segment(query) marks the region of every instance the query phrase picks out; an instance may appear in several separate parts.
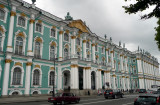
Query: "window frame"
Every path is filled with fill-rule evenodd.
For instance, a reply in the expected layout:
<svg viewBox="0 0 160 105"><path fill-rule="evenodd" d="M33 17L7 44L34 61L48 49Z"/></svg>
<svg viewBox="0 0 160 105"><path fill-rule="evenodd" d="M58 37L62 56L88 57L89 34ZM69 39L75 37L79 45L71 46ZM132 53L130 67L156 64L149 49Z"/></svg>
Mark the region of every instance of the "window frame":
<svg viewBox="0 0 160 105"><path fill-rule="evenodd" d="M54 38L57 39L57 29L55 28L51 28L50 31L50 38ZM56 37L52 36L52 30L56 31L55 32L55 36Z"/></svg>
<svg viewBox="0 0 160 105"><path fill-rule="evenodd" d="M31 86L34 87L41 87L42 81L42 72L40 68L34 68L32 71L32 79ZM34 71L37 70L39 71L39 85L33 85L33 79ZM36 65L36 64L35 63L35 65Z"/></svg>
<svg viewBox="0 0 160 105"><path fill-rule="evenodd" d="M26 30L27 30L27 27L28 17L25 16L21 16L19 12L17 15L17 20L16 27L20 27ZM25 20L25 24L24 22L25 26L19 25L19 19L20 17L24 19Z"/></svg>
<svg viewBox="0 0 160 105"><path fill-rule="evenodd" d="M35 33L39 33L39 34L43 35L44 29L44 23L42 21L41 23L37 21L35 23ZM36 30L36 25L39 24L41 25L41 32L40 32Z"/></svg>
<svg viewBox="0 0 160 105"><path fill-rule="evenodd" d="M66 42L70 42L70 37L69 33L64 33L64 38L62 39ZM65 35L68 35L68 40L65 40L66 36L65 38Z"/></svg>
<svg viewBox="0 0 160 105"><path fill-rule="evenodd" d="M7 19L8 13L9 12L7 8L6 7L4 8L0 8L1 10L5 12L5 16L3 21L1 18L0 21L1 21L5 23L6 23Z"/></svg>

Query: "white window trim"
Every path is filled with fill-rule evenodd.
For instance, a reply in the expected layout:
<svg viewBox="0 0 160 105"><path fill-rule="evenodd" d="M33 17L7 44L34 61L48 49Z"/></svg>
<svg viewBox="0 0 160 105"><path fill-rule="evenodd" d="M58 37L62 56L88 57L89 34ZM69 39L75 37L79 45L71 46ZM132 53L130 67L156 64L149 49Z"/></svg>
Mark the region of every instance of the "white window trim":
<svg viewBox="0 0 160 105"><path fill-rule="evenodd" d="M29 17L24 16L26 17L21 16L18 12L17 15L17 20L16 27L20 27L25 29L26 31L27 29L27 23L29 19L27 18ZM25 20L25 26L24 27L19 25L18 24L18 19L19 17L23 17Z"/></svg>
<svg viewBox="0 0 160 105"><path fill-rule="evenodd" d="M3 51L4 42L5 38L5 34L6 30L4 26L2 25L1 24L2 29L3 27L4 33L2 33L2 39L1 46L0 46L2 49L1 50Z"/></svg>
<svg viewBox="0 0 160 105"><path fill-rule="evenodd" d="M103 50L103 52L101 47L101 50L102 52L100 53L105 54L105 48L104 46Z"/></svg>
<svg viewBox="0 0 160 105"><path fill-rule="evenodd" d="M56 28L50 28L50 38L53 38L57 39L57 37L58 29ZM55 31L55 37L51 36L51 30L54 29Z"/></svg>
<svg viewBox="0 0 160 105"><path fill-rule="evenodd" d="M31 91L32 96L33 94L33 92L37 91L39 95L40 93L41 95L41 91L37 89L35 89Z"/></svg>
<svg viewBox="0 0 160 105"><path fill-rule="evenodd" d="M80 41L80 45L77 44L77 39L79 38L76 38L76 45L78 46L82 46L82 39L80 38L79 37Z"/></svg>
<svg viewBox="0 0 160 105"><path fill-rule="evenodd" d="M11 95L15 92L18 92L18 95L22 95L22 92L20 90L14 89L11 91L10 91L9 95Z"/></svg>
<svg viewBox="0 0 160 105"><path fill-rule="evenodd" d="M26 38L22 37L23 41L23 52L21 52L25 55L26 42L26 40L27 36L25 32L22 33L26 36L24 37ZM15 54L16 41L17 36L20 32L20 30L19 30L15 33L14 42L14 52Z"/></svg>
<svg viewBox="0 0 160 105"><path fill-rule="evenodd" d="M18 87L21 86L22 88L23 84L24 72L24 71L23 67L16 65L18 66L13 66L11 70L11 79L10 86ZM13 73L15 68L20 68L21 70L21 80L20 85L12 85L13 77Z"/></svg>
<svg viewBox="0 0 160 105"><path fill-rule="evenodd" d="M55 59L57 55L57 46L58 48L56 41L51 41L49 44L49 61L50 59L50 47L52 42L55 42L56 43L55 50Z"/></svg>
<svg viewBox="0 0 160 105"><path fill-rule="evenodd" d="M66 45L68 45L68 49L67 47L68 50L68 54L70 55L67 56L71 56L70 53L70 46L67 42L64 46L63 51L63 59L64 57L64 50Z"/></svg>
<svg viewBox="0 0 160 105"><path fill-rule="evenodd" d="M43 48L43 42L44 42L42 38L43 37L39 37L42 39L42 43L40 43L40 56L42 60ZM34 43L33 50L33 54L34 56L35 46L36 38L38 38L38 36L34 38Z"/></svg>
<svg viewBox="0 0 160 105"><path fill-rule="evenodd" d="M41 24L42 27L40 28L42 29L41 32L36 31L36 25L38 22L39 21L35 21L35 30L34 28L35 32L35 33L39 33L39 34L43 35L44 29L44 23L43 22L38 24Z"/></svg>
<svg viewBox="0 0 160 105"><path fill-rule="evenodd" d="M0 80L1 80L2 68L0 64Z"/></svg>
<svg viewBox="0 0 160 105"><path fill-rule="evenodd" d="M52 88L53 86L54 85L49 85L50 81L50 72L54 72L55 74L54 73L55 77L54 80L55 78L54 86L56 86L57 82L56 80L57 76L56 71L52 70L49 70L48 75L48 87Z"/></svg>
<svg viewBox="0 0 160 105"><path fill-rule="evenodd" d="M63 34L63 42L66 42L70 43L71 39L71 35L72 34L68 33L69 41L65 41L64 36L66 32L64 33Z"/></svg>
<svg viewBox="0 0 160 105"><path fill-rule="evenodd" d="M32 71L32 77L31 86L34 87L41 87L42 85L42 70L39 68L34 68ZM33 75L35 70L39 70L40 74L39 83L39 85L33 85ZM36 65L36 64L35 63L35 65ZM36 89L36 91L37 91L37 90Z"/></svg>
<svg viewBox="0 0 160 105"><path fill-rule="evenodd" d="M7 20L8 11L9 12L7 8L6 7L2 9L5 13L5 15L4 20L0 19L0 21L4 22L5 24Z"/></svg>

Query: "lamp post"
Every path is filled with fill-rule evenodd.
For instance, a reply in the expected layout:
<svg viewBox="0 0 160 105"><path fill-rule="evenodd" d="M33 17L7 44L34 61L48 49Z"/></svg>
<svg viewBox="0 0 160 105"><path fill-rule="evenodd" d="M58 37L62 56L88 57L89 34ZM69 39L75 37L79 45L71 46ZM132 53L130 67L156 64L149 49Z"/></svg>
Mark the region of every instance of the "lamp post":
<svg viewBox="0 0 160 105"><path fill-rule="evenodd" d="M55 81L54 83L55 79L55 72L56 74L55 70L56 70L55 66L55 62L57 59L56 57L55 59L55 55L53 60L54 62L54 71L53 84L53 90L52 94L53 98L55 95L54 91L55 93L54 89L55 91L54 87Z"/></svg>

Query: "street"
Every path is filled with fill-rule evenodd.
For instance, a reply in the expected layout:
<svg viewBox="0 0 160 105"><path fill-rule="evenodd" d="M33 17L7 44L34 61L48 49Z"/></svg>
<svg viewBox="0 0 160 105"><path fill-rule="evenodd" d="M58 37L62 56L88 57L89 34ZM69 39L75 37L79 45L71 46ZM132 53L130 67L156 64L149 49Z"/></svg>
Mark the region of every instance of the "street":
<svg viewBox="0 0 160 105"><path fill-rule="evenodd" d="M95 98L91 97L93 98L88 97L86 98L82 98L80 102L81 103L75 104L76 103L66 104L69 105L133 105L134 99L139 95L125 95L124 98L112 99L106 99L102 96L98 96ZM35 102L21 103L12 103L12 105L52 105L52 103L48 103L46 98L46 101L39 102ZM9 104L2 104L5 105L11 105Z"/></svg>

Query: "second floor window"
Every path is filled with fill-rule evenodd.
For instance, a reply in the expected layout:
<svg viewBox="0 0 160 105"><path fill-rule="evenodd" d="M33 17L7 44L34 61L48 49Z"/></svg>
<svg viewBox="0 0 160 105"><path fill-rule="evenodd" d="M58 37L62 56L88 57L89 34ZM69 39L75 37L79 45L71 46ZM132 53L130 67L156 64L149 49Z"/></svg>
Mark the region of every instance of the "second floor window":
<svg viewBox="0 0 160 105"><path fill-rule="evenodd" d="M18 54L22 55L23 53L23 39L21 37L17 37L16 40L15 53Z"/></svg>
<svg viewBox="0 0 160 105"><path fill-rule="evenodd" d="M76 41L78 46L79 44L80 46L80 39L78 37Z"/></svg>
<svg viewBox="0 0 160 105"><path fill-rule="evenodd" d="M95 51L98 51L98 47L99 46L95 45Z"/></svg>
<svg viewBox="0 0 160 105"><path fill-rule="evenodd" d="M18 25L23 26L21 27L25 27L25 19L24 18L20 16L18 19Z"/></svg>
<svg viewBox="0 0 160 105"><path fill-rule="evenodd" d="M51 37L55 37L55 29L51 29Z"/></svg>
<svg viewBox="0 0 160 105"><path fill-rule="evenodd" d="M102 53L104 53L104 47L102 47Z"/></svg>
<svg viewBox="0 0 160 105"><path fill-rule="evenodd" d="M20 85L21 83L21 69L19 68L15 68L13 72L13 74L12 85Z"/></svg>
<svg viewBox="0 0 160 105"><path fill-rule="evenodd" d="M54 46L50 46L50 60L54 60L55 54L55 47Z"/></svg>
<svg viewBox="0 0 160 105"><path fill-rule="evenodd" d="M87 48L90 48L89 42L86 43Z"/></svg>
<svg viewBox="0 0 160 105"><path fill-rule="evenodd" d="M52 86L54 82L54 72L52 72L54 71L50 72L49 83L50 86Z"/></svg>
<svg viewBox="0 0 160 105"><path fill-rule="evenodd" d="M64 39L65 41L69 41L69 36L66 32L64 35Z"/></svg>
<svg viewBox="0 0 160 105"><path fill-rule="evenodd" d="M66 47L64 50L64 58L67 59L68 55L68 49Z"/></svg>
<svg viewBox="0 0 160 105"><path fill-rule="evenodd" d="M2 47L2 32L0 32L0 50L3 50L1 49Z"/></svg>
<svg viewBox="0 0 160 105"><path fill-rule="evenodd" d="M35 44L35 50L34 54L36 58L40 58L40 44L41 43L37 42Z"/></svg>
<svg viewBox="0 0 160 105"><path fill-rule="evenodd" d="M39 85L40 83L40 75L39 70L34 70L33 77L33 85Z"/></svg>
<svg viewBox="0 0 160 105"><path fill-rule="evenodd" d="M38 32L42 32L42 25L38 23L36 23L36 31Z"/></svg>
<svg viewBox="0 0 160 105"><path fill-rule="evenodd" d="M5 16L5 14L4 10L0 9L0 19L3 20L4 20Z"/></svg>

